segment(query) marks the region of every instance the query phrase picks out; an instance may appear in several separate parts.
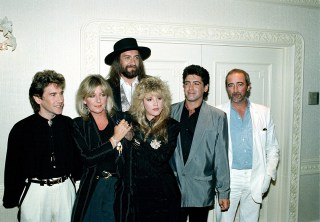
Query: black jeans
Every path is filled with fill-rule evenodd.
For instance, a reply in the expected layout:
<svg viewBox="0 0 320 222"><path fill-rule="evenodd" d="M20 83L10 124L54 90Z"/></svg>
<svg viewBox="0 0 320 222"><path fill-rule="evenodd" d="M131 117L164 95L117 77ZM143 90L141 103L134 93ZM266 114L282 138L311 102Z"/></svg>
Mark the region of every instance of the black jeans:
<svg viewBox="0 0 320 222"><path fill-rule="evenodd" d="M207 222L209 210L212 208L210 207L184 207L182 208L181 209L181 222L186 222L188 217L189 217L189 222Z"/></svg>

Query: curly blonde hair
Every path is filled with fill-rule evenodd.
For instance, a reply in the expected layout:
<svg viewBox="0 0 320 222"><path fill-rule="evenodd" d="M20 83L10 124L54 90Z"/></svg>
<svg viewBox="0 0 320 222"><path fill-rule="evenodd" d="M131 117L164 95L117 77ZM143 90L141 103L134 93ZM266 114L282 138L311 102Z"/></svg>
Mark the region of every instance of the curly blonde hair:
<svg viewBox="0 0 320 222"><path fill-rule="evenodd" d="M133 95L132 100L132 104L128 112L131 114L134 119L139 125L139 129L143 132L145 136L144 141L149 137L156 137L167 142L168 142L167 126L167 122L169 118L171 109L171 94L168 86L166 82L162 81L159 77L149 77L141 80L141 81L136 88ZM143 100L150 94L155 95L160 95L163 100L163 108L159 116L155 117L152 121L152 126L149 125L146 118L146 110L144 106Z"/></svg>

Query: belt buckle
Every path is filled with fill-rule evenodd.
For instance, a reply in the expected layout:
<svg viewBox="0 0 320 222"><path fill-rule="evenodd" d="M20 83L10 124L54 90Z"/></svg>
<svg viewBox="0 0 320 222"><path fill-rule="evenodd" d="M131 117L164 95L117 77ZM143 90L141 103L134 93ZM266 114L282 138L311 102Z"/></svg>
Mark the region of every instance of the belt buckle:
<svg viewBox="0 0 320 222"><path fill-rule="evenodd" d="M109 172L107 171L102 171L101 175L106 179L107 179L113 175Z"/></svg>
<svg viewBox="0 0 320 222"><path fill-rule="evenodd" d="M54 181L53 181L49 179L46 181L46 185L48 186L50 186L54 185Z"/></svg>
<svg viewBox="0 0 320 222"><path fill-rule="evenodd" d="M54 182L56 183L62 183L64 178L62 177L61 177Z"/></svg>
<svg viewBox="0 0 320 222"><path fill-rule="evenodd" d="M61 177L57 179L48 179L47 181L47 185L50 186L55 185L53 184L58 184L63 182L63 177Z"/></svg>

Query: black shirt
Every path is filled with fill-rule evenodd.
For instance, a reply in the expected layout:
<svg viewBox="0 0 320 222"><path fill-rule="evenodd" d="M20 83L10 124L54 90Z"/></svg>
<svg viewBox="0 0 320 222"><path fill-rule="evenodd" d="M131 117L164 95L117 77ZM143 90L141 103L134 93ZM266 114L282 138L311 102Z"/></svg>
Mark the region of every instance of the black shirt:
<svg viewBox="0 0 320 222"><path fill-rule="evenodd" d="M111 173L115 173L116 171L116 164L115 166L116 159L119 154L117 150L110 147L108 148L112 150L112 152L109 152L102 161L98 165L98 172L107 171ZM108 117L108 124L105 129L99 131L100 138L102 143L107 143L112 136L113 136L115 124Z"/></svg>
<svg viewBox="0 0 320 222"><path fill-rule="evenodd" d="M34 114L15 124L9 135L7 152L5 170L5 188L3 202L4 207L13 207L17 206L20 197L25 184L26 179L31 178L46 179L59 177L72 174L78 176L81 170L79 163L80 161L77 149L73 140L72 133L72 119L66 116L58 115L53 118L51 126L48 124L48 120L38 114Z"/></svg>
<svg viewBox="0 0 320 222"><path fill-rule="evenodd" d="M185 106L184 107L182 112L180 121L181 129L180 134L181 140L181 144L184 162L185 164L187 160L189 155L192 142L199 114L201 108L201 104L200 106L196 108L194 113L190 116L189 117L189 112Z"/></svg>

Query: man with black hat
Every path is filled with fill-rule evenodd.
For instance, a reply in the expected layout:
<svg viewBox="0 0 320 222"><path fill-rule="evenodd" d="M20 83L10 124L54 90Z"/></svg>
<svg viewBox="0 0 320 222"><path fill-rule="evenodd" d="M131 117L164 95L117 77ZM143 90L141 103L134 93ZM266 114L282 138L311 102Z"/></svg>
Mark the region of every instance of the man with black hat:
<svg viewBox="0 0 320 222"><path fill-rule="evenodd" d="M114 44L114 51L109 54L105 57L105 63L111 66L107 81L110 85L112 89L115 104L119 111L127 111L131 104L131 98L135 88L139 81L147 76L145 72L143 61L147 59L151 54L151 50L146 47L138 46L136 39L132 38L125 38L118 41Z"/></svg>

